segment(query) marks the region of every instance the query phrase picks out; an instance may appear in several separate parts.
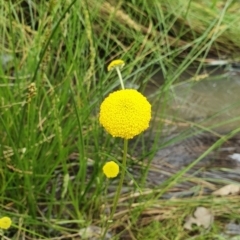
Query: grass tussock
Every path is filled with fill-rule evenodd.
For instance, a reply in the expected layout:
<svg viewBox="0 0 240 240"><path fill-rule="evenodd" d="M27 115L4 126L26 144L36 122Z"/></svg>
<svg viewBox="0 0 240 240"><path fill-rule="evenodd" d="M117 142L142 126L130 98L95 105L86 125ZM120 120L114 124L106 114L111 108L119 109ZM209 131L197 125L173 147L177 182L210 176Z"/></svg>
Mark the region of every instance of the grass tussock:
<svg viewBox="0 0 240 240"><path fill-rule="evenodd" d="M155 111L164 115L166 104L171 87L179 82L179 76L191 66L196 66L196 77L206 64L212 63L212 59L221 58L229 63L238 61L240 26L239 2L230 0L224 1L174 1L170 0L158 1L117 1L113 0L65 1L6 1L0 0L0 7L0 142L0 218L5 215L11 217L13 223L11 228L0 233L3 239L78 239L80 230L92 226L103 229L109 213L110 204L115 191L118 179L106 180L102 172L102 168L105 162L110 160L121 161L123 144L120 139L110 137L99 124L99 107L103 99L111 92L119 88L116 72L107 73L107 66L112 59L122 59L127 63L122 72L127 87L144 91L152 80L152 76L161 69L165 81L155 92L151 102ZM162 196L172 191L179 182L184 182L185 174L203 157L218 147L229 138L239 133L239 129L234 129L229 135L223 136L192 164L173 175L169 175L169 179L149 190L144 183L151 168L151 161L160 147L159 142L164 125L164 121L129 143L131 147L127 156L128 166L122 194L109 233L112 239L214 239L222 232L226 223L239 220L238 216L239 196L222 198L197 193L191 197L167 200ZM211 208L216 219L212 228L203 235L200 229L189 232L182 228L185 217L200 205ZM210 132L211 128L197 126L199 132L205 130ZM137 173L130 170L136 165L141 166ZM202 186L202 179L195 180L196 187ZM212 183L212 191L219 186ZM174 138L166 144L179 140ZM163 104L158 108L159 100ZM189 137L189 131L183 137Z"/></svg>

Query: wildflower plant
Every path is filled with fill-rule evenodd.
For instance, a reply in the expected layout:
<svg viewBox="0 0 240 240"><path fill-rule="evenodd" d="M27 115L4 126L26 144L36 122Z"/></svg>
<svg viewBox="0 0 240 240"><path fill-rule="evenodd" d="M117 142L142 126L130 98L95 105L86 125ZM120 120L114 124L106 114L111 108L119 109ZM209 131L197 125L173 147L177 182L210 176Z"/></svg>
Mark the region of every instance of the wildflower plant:
<svg viewBox="0 0 240 240"><path fill-rule="evenodd" d="M107 178L113 178L117 176L119 172L119 165L113 161L109 161L111 162L107 162L103 167L103 171Z"/></svg>
<svg viewBox="0 0 240 240"><path fill-rule="evenodd" d="M12 223L11 219L10 218L5 216L5 217L0 218L0 229L4 229L5 230L9 228L10 228L10 227Z"/></svg>
<svg viewBox="0 0 240 240"><path fill-rule="evenodd" d="M101 105L99 121L109 134L110 133L113 137L120 137L126 139L131 139L145 130L149 127L149 121L151 117L151 106L145 97L135 89L123 89L112 93L105 99Z"/></svg>
<svg viewBox="0 0 240 240"><path fill-rule="evenodd" d="M100 111L99 118L100 123L108 133L114 137L119 137L124 139L123 159L121 166L121 171L119 184L113 202L113 206L108 223L103 234L102 239L104 239L110 223L116 210L117 205L120 195L122 187L125 174L127 157L128 139L131 139L144 131L149 127L149 123L151 119L151 105L148 101L146 97L141 94L141 93L134 89L125 89L124 84L120 70L125 64L123 60L118 59L111 62L107 67L108 71L115 69L117 71L122 89L109 94L109 96L105 98L100 107ZM109 178L117 176L119 171L119 166L114 162L112 161L105 164L103 168L104 175Z"/></svg>

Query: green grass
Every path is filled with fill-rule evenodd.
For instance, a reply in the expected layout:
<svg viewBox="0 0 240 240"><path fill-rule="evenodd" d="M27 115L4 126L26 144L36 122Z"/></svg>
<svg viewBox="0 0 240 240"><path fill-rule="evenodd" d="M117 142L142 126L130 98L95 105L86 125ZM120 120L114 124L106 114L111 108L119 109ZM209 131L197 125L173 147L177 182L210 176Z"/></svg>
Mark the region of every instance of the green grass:
<svg viewBox="0 0 240 240"><path fill-rule="evenodd" d="M0 0L0 53L2 58L12 58L5 64L0 65L0 95L1 99L0 112L0 149L1 153L0 172L1 216L11 216L14 225L4 233L4 239L43 239L75 239L79 230L92 225L103 229L118 179L107 181L102 172L102 166L109 159L122 160L123 140L110 137L100 125L98 119L99 106L104 98L111 92L119 88L119 83L115 72L108 73L106 67L111 60L121 58L127 63L122 72L127 87L135 87L142 92L152 81L152 76L161 69L166 80L150 99L154 109L153 118L164 116L170 94L170 88L179 82L179 76L191 66L196 67L196 77L209 58L226 57L232 60L232 53L240 50L239 33L239 3L235 1L182 1L167 0L163 1L101 1L35 1L6 1ZM199 156L193 164L180 171L157 189L135 197L130 194L138 192L135 185L129 185L127 179L124 188L126 192L120 201L118 211L115 215L116 220L109 229L117 239L123 239L126 234L132 239L187 239L200 232L189 233L182 228L184 218L200 205L212 208L217 216L214 226L203 238L200 234L196 239L213 239L223 229L222 220L240 219L235 213L239 201L237 197L219 199L207 196L187 199L169 200L157 199L180 180L184 179L184 173L203 157ZM148 163L138 182L145 193L144 181L154 155L159 149L159 139L162 135L163 122L154 127L154 120L149 131L130 142L131 146L128 157L129 166L148 158ZM219 147L230 135L234 136L240 129L235 129L225 137L221 138L204 154L208 154L212 148ZM36 95L32 97L30 102L26 103L29 92L28 88L31 83L35 83ZM204 130L210 132L214 126L198 128L199 133ZM149 147L149 138L152 142Z"/></svg>

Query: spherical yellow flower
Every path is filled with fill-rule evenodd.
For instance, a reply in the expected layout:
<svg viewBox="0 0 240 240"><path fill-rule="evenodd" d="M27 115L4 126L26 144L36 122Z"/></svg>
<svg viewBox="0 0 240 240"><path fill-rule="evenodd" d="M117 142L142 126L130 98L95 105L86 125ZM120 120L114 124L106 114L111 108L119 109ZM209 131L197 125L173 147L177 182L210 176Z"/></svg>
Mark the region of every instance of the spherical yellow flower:
<svg viewBox="0 0 240 240"><path fill-rule="evenodd" d="M0 228L3 229L7 229L11 226L12 222L10 218L8 217L3 217L1 218L0 219Z"/></svg>
<svg viewBox="0 0 240 240"><path fill-rule="evenodd" d="M130 139L139 134L148 128L151 117L151 106L147 99L140 93L136 90L132 89L123 89L112 93L103 101L100 107L100 115L99 120L101 124L105 129L109 133L114 137L120 137L126 139Z"/></svg>
<svg viewBox="0 0 240 240"><path fill-rule="evenodd" d="M110 71L115 68L118 67L122 68L125 64L123 60L119 59L115 60L114 60L111 62L110 63L107 68L108 70L109 71Z"/></svg>
<svg viewBox="0 0 240 240"><path fill-rule="evenodd" d="M117 176L119 172L119 168L118 164L113 161L110 161L106 163L103 167L103 171L107 178L113 178Z"/></svg>

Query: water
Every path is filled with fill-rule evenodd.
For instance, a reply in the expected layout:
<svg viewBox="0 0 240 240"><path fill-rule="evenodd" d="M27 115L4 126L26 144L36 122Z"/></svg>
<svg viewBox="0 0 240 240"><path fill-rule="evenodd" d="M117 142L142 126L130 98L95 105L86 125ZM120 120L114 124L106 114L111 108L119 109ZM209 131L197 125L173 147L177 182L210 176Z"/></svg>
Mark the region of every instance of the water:
<svg viewBox="0 0 240 240"><path fill-rule="evenodd" d="M211 73L207 71L200 76L209 76L198 81L194 80L192 76L189 76L189 80L182 82L171 87L168 99L167 108L164 116L159 116L159 118L165 118L165 128L167 125L174 125L175 131L179 132L179 131L190 127L194 125L212 129L219 133L225 133L237 128L240 127L240 72L234 71L215 70L210 69ZM154 98L154 94L157 90L158 86L150 85L147 90L147 93L150 98ZM154 78L156 83L162 81L162 76L159 72ZM173 122L176 124L171 124Z"/></svg>
<svg viewBox="0 0 240 240"><path fill-rule="evenodd" d="M240 72L231 70L218 69L215 71L211 68L211 73L206 71L201 75L206 77L197 81L190 76L188 80L184 81L171 87L164 115L160 112L156 112L157 116L155 123L156 131L158 126L163 123L163 130L164 135L160 141L159 150L153 160L151 169L148 176L148 181L151 186L161 183L182 169L190 164L199 157L224 135L235 129L240 128ZM220 148L215 149L192 168L187 174L198 178L205 179L209 182L216 184L222 184L231 181L236 182L240 182L240 161L233 157L233 154L240 154L240 134L223 143ZM154 100L155 93L158 89L157 83L163 81L161 73L154 77L155 85L149 85L146 92L151 100ZM184 181L185 187L189 188L195 186L189 181ZM156 105L154 110L157 111ZM174 143L170 144L171 140Z"/></svg>

